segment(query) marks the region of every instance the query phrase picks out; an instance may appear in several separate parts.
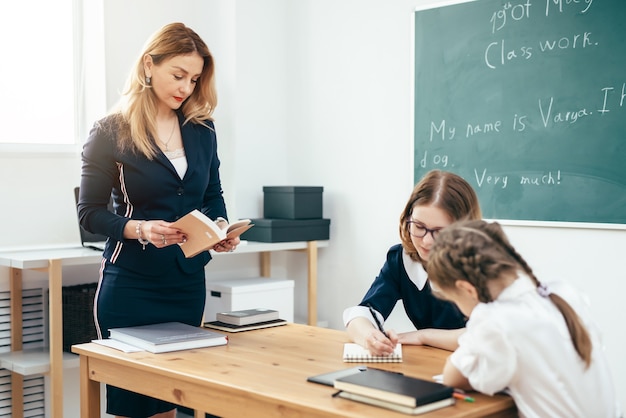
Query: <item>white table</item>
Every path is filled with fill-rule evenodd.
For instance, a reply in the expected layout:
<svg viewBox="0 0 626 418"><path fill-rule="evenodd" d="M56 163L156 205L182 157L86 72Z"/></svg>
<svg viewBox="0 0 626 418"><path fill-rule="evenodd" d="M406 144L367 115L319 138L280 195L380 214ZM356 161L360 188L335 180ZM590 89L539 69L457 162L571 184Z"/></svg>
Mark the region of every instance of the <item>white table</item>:
<svg viewBox="0 0 626 418"><path fill-rule="evenodd" d="M10 268L11 314L11 353L0 355L0 366L12 371L12 418L23 418L23 375L38 374L49 370L51 385L51 417L56 418L63 418L63 358L72 358L71 354L63 353L62 282L62 267L100 263L102 257L99 251L81 247L68 247L66 248L44 248L31 250L0 253L0 266L5 266ZM23 352L22 329L22 274L23 270L34 270L47 272L49 283L49 351ZM317 325L317 248L328 246L328 241L306 241L275 243L265 243L248 241L245 245L240 245L234 253L214 253L213 256L233 256L244 253L260 253L260 276L270 277L271 262L270 253L274 251L298 250L307 252L308 293L308 325Z"/></svg>

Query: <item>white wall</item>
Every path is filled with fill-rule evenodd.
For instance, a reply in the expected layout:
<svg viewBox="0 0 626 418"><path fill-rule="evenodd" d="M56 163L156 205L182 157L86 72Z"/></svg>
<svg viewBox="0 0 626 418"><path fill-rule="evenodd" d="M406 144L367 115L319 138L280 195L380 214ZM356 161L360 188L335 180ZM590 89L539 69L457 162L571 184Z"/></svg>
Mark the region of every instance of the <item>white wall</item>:
<svg viewBox="0 0 626 418"><path fill-rule="evenodd" d="M331 246L319 251L319 318L340 330L342 309L358 302L381 267L388 247L397 242L397 219L412 187L412 12L421 0L283 0L139 1L107 0L105 5L107 92L109 106L147 35L165 23L179 19L199 31L217 59L219 104L216 120L223 169L224 187L231 217L262 217L262 185L324 185L324 216L331 219ZM618 310L626 289L626 271L621 264L626 243L626 230L507 225L510 237L541 279L565 278L588 292L605 339L622 403L626 405L626 361L620 353L626 344L626 337ZM0 250L17 246L78 242L70 190L79 179L79 164L75 155L51 158L0 156L0 192L5 233L0 236ZM273 272L296 280L296 316L306 316L306 273L302 254L273 256ZM388 325L403 330L409 325L397 311ZM225 275L210 264L207 270L212 279ZM0 270L0 279L6 279L7 272Z"/></svg>

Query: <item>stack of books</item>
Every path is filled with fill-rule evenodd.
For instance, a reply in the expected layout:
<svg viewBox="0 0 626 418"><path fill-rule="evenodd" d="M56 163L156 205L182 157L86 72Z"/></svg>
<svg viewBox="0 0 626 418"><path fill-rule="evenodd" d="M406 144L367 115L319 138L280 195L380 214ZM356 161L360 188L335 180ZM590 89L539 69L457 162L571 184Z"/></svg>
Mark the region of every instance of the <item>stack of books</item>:
<svg viewBox="0 0 626 418"><path fill-rule="evenodd" d="M216 321L205 322L204 327L230 332L237 332L285 325L287 321L279 318L279 313L275 310L260 308L241 310L226 312L218 312L216 315Z"/></svg>
<svg viewBox="0 0 626 418"><path fill-rule="evenodd" d="M335 396L360 402L404 413L414 415L421 414L448 406L453 405L455 401L453 388L436 382L407 376L400 373L372 368L368 368L364 371L335 379L334 386L338 391Z"/></svg>
<svg viewBox="0 0 626 418"><path fill-rule="evenodd" d="M111 340L118 341L154 353L159 353L223 345L228 344L228 339L225 335L207 330L200 327L190 325L177 322L169 322L132 327L114 328L109 330Z"/></svg>

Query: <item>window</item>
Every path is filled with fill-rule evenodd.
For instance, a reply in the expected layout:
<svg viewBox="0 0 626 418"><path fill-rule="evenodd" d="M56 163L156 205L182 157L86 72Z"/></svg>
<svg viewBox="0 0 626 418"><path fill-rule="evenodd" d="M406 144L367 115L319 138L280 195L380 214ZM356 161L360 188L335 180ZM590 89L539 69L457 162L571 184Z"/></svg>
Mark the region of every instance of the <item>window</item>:
<svg viewBox="0 0 626 418"><path fill-rule="evenodd" d="M94 21L99 2L76 0L30 0L5 2L0 5L0 35L3 59L0 65L0 89L2 96L0 103L0 149L37 150L46 150L61 146L65 149L74 149L84 136L84 122L86 108L90 108L84 95L87 69L93 64L85 63L84 44L92 42L94 32L102 39L102 22ZM103 53L102 41L90 45L92 59ZM94 80L92 73L90 81Z"/></svg>

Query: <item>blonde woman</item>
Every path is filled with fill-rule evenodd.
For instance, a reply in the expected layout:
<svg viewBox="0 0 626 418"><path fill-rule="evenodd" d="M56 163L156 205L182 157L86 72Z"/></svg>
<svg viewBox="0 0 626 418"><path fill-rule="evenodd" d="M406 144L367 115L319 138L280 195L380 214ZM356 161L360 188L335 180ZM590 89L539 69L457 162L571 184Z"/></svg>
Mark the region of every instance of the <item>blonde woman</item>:
<svg viewBox="0 0 626 418"><path fill-rule="evenodd" d="M94 314L99 337L106 338L110 328L176 321L198 326L201 322L205 301L205 279L204 266L212 259L208 251L191 258L185 258L178 244L187 239L182 232L171 227L171 223L196 208L226 227L227 215L220 180L216 136L212 115L217 103L214 81L214 62L207 46L195 32L181 23L172 23L163 27L148 40L129 77L125 91L116 109L94 125L82 153L82 171L78 209L81 225L90 232L106 235L108 239L103 255L98 289L95 300ZM175 405L113 387L107 387L107 413L120 417L149 417L174 418L176 413ZM214 248L217 252L230 251L240 242L236 239L223 241ZM114 214L106 209L111 196L114 203Z"/></svg>

